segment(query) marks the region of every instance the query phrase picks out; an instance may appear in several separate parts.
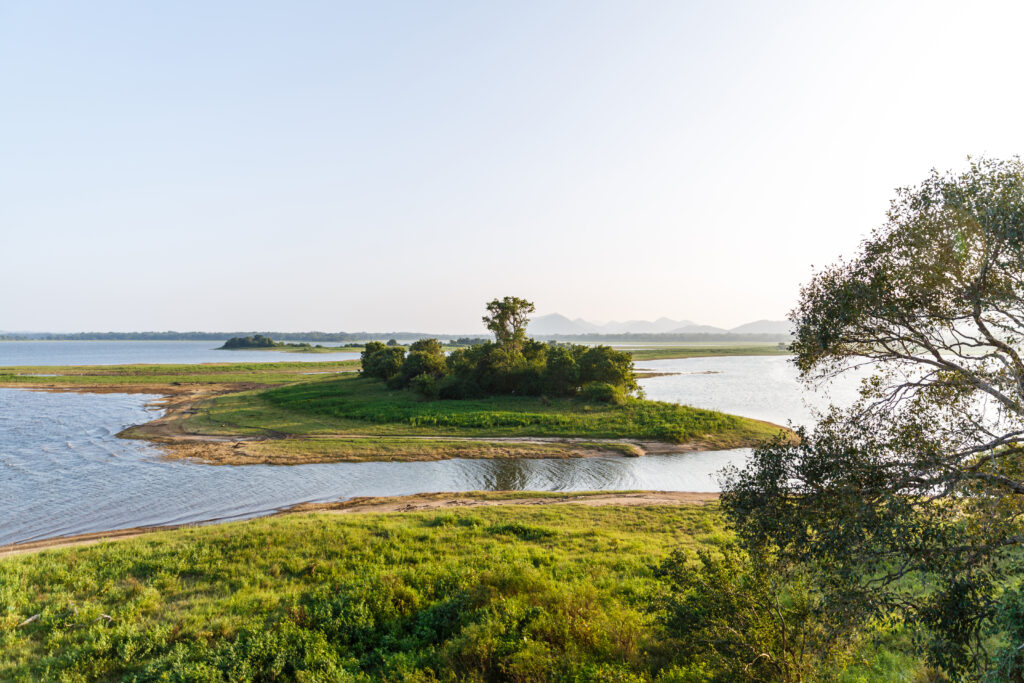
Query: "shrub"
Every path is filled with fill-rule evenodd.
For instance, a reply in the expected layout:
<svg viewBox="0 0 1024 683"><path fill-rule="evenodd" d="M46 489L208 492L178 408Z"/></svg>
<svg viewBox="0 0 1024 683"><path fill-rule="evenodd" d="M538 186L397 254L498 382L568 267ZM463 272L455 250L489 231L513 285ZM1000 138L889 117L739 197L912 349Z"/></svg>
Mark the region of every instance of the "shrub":
<svg viewBox="0 0 1024 683"><path fill-rule="evenodd" d="M405 351L400 347L385 347L381 345L372 354L363 359L363 373L369 376L387 380L398 375L402 368L404 363Z"/></svg>
<svg viewBox="0 0 1024 683"><path fill-rule="evenodd" d="M597 403L621 404L625 402L625 395L622 389L606 382L591 382L582 387L577 397L582 401Z"/></svg>

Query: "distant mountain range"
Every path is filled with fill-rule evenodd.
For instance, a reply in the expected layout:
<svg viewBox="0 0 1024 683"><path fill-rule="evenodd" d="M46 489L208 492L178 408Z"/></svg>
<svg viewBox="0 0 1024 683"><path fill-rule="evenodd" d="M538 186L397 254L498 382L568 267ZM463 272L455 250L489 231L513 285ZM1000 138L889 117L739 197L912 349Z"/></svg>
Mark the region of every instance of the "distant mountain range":
<svg viewBox="0 0 1024 683"><path fill-rule="evenodd" d="M689 320L675 320L663 317L654 321L632 320L622 322L614 321L603 324L596 324L580 318L572 319L557 313L534 317L528 325L528 333L533 336L542 337L547 335L624 334L731 334L790 335L792 325L787 321L759 320L728 329L705 325L701 325Z"/></svg>

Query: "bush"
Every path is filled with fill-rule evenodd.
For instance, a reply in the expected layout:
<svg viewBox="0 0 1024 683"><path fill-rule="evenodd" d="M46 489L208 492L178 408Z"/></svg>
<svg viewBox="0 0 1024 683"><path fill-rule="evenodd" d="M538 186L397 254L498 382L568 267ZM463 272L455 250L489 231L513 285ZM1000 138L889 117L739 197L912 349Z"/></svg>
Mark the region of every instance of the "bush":
<svg viewBox="0 0 1024 683"><path fill-rule="evenodd" d="M666 584L667 591L662 598L661 620L676 641L683 667L673 672L676 680L777 681L789 682L826 679L825 672L841 669L857 640L857 620L822 608L822 596L814 587L814 578L798 568L783 565L759 549L749 552L729 542L714 553L704 549L698 551L699 566L694 566L687 552L675 551L659 568L659 574Z"/></svg>
<svg viewBox="0 0 1024 683"><path fill-rule="evenodd" d="M386 380L390 379L398 375L404 364L405 351L400 347L386 347L378 342L374 342L379 346L368 356L364 350L363 357L363 373L368 376Z"/></svg>
<svg viewBox="0 0 1024 683"><path fill-rule="evenodd" d="M606 382L590 382L583 387L579 392L578 397L581 401L597 403L606 403L619 405L625 402L625 394L622 389Z"/></svg>
<svg viewBox="0 0 1024 683"><path fill-rule="evenodd" d="M415 391L425 398L430 399L435 399L439 398L439 385L437 377L431 374L423 373L412 378L409 383L409 388Z"/></svg>

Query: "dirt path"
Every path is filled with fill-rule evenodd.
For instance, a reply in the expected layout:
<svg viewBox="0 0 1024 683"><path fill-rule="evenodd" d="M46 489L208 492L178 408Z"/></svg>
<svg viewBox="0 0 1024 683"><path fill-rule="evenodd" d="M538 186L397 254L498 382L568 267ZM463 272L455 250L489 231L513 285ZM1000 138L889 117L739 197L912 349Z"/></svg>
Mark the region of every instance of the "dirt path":
<svg viewBox="0 0 1024 683"><path fill-rule="evenodd" d="M650 491L627 492L541 493L514 492L494 493L477 492L459 493L428 493L394 497L360 497L336 503L302 504L283 510L274 515L312 513L343 514L394 514L410 512L428 512L434 510L492 506L581 505L590 506L662 506L701 505L717 502L719 494L711 493ZM52 549L85 546L110 541L118 541L158 532L203 525L189 524L132 528L48 539L4 546L0 546L0 558Z"/></svg>

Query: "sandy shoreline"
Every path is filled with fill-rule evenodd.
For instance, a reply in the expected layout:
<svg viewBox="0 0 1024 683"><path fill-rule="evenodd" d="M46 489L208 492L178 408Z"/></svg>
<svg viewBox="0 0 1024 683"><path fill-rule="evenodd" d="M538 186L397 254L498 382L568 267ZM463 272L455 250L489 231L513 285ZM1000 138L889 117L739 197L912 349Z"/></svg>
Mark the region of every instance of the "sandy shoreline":
<svg viewBox="0 0 1024 683"><path fill-rule="evenodd" d="M210 465L241 465L254 464L287 465L340 462L393 461L428 461L455 458L570 458L614 455L636 457L652 454L671 454L753 447L762 440L724 435L713 435L680 443L630 439L614 439L587 437L528 437L444 435L401 435L389 436L343 433L307 435L294 435L269 432L257 436L190 433L185 428L185 420L195 413L195 404L205 398L235 390L220 386L215 390L182 391L152 403L166 410L164 415L152 421L126 429L118 436L147 440L160 446L168 458L188 460ZM762 421L752 420L787 432L785 427ZM331 452L331 442L344 447ZM399 448L388 448L395 441L403 442ZM307 446L307 451L299 450L300 445Z"/></svg>
<svg viewBox="0 0 1024 683"><path fill-rule="evenodd" d="M717 502L719 493L652 491L604 492L554 493L530 492L455 492L426 493L392 497L358 497L339 502L298 504L267 516L316 513L339 514L393 514L473 507L496 506L575 505L598 506L659 506L702 505ZM0 558L52 549L91 545L103 542L124 540L154 533L218 523L211 521L174 525L138 527L52 538L0 546Z"/></svg>
<svg viewBox="0 0 1024 683"><path fill-rule="evenodd" d="M52 392L97 393L147 393L161 396L148 404L164 411L159 418L123 430L118 437L145 440L159 447L166 458L211 465L287 465L382 461L410 462L452 459L508 459L575 458L605 456L636 457L652 454L674 454L753 447L764 440L765 436L734 433L712 434L680 443L622 438L437 435L430 434L378 435L359 433L329 433L306 435L279 433L268 430L256 435L208 434L197 431L188 421L202 401L221 395L276 386L251 382L227 382L215 384L201 384L170 382L111 385L103 384L79 384L52 381L30 385L0 382L0 387ZM771 430L788 431L785 427L767 422L745 418L750 422L763 424Z"/></svg>

